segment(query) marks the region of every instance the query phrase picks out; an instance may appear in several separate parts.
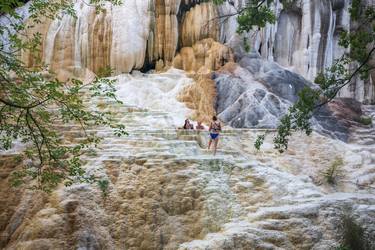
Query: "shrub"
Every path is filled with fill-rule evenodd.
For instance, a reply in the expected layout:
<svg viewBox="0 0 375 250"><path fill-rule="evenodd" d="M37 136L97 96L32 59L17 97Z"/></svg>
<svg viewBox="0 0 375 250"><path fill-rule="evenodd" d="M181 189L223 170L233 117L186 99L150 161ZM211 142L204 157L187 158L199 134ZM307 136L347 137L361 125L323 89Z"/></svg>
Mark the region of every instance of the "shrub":
<svg viewBox="0 0 375 250"><path fill-rule="evenodd" d="M265 134L258 136L254 144L255 148L259 151L261 146L263 143L265 139L266 134L265 136Z"/></svg>
<svg viewBox="0 0 375 250"><path fill-rule="evenodd" d="M109 181L106 179L102 179L97 182L100 190L101 190L104 197L106 197L108 195Z"/></svg>
<svg viewBox="0 0 375 250"><path fill-rule="evenodd" d="M250 46L247 38L245 37L243 38L244 48L247 53L250 52L251 47Z"/></svg>
<svg viewBox="0 0 375 250"><path fill-rule="evenodd" d="M323 173L325 179L327 183L332 185L336 184L338 177L340 177L342 173L341 166L342 168L343 162L342 158L336 158L332 163Z"/></svg>
<svg viewBox="0 0 375 250"><path fill-rule="evenodd" d="M357 223L353 217L347 214L345 214L342 219L343 238L341 246L337 249L344 250L373 250L374 244L366 233L362 226Z"/></svg>
<svg viewBox="0 0 375 250"><path fill-rule="evenodd" d="M111 67L107 66L108 67L103 67L98 70L97 75L100 78L106 77L110 77L112 75L113 71L113 69Z"/></svg>
<svg viewBox="0 0 375 250"><path fill-rule="evenodd" d="M368 116L361 116L359 122L364 125L372 125L372 118Z"/></svg>

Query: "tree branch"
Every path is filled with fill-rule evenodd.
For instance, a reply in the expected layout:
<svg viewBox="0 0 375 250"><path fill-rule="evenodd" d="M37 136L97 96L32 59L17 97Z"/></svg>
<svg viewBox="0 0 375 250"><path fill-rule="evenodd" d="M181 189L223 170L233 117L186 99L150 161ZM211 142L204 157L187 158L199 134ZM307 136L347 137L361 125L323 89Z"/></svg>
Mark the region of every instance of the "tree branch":
<svg viewBox="0 0 375 250"><path fill-rule="evenodd" d="M349 78L345 80L345 82L335 89L334 93L330 98L319 104L315 106L314 105L314 109L320 108L321 107L333 100L341 89L345 86L351 83L352 80L361 70L368 62L371 58L372 55L375 51L375 47L373 47L368 54L366 58L357 68L349 77Z"/></svg>

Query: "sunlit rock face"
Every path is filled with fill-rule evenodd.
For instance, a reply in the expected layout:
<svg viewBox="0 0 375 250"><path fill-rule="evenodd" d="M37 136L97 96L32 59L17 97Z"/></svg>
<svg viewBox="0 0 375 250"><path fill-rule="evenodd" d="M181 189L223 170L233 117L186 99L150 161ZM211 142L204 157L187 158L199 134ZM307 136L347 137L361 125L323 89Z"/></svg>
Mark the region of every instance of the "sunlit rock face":
<svg viewBox="0 0 375 250"><path fill-rule="evenodd" d="M150 33L150 28L151 16L156 12L153 2L145 1L123 1L120 6L114 6L107 2L102 11L98 12L94 8L83 1L77 0L74 5L76 14L76 18L69 15L62 15L61 19L55 19L48 25L43 25L37 26L42 35L45 34L42 46L43 55L42 56L43 61L54 71L67 70L73 74L82 69L87 68L97 73L101 69L109 67L113 69L115 74L125 72L129 72L133 69L138 69L143 67L145 61L147 44ZM158 41L155 45L152 42L152 46L158 46L159 43L163 44L163 41ZM159 30L160 35L164 34ZM156 10L160 11L160 7ZM168 5L166 8L170 9Z"/></svg>
<svg viewBox="0 0 375 250"><path fill-rule="evenodd" d="M173 60L173 66L179 69L182 69L188 72L193 72L202 74L211 72L219 69L228 62L233 62L234 58L230 48L220 43L215 41L211 37L197 42L191 47L183 47Z"/></svg>
<svg viewBox="0 0 375 250"><path fill-rule="evenodd" d="M179 10L180 0L163 1L165 0L154 0L150 2L151 11L150 14L151 21L150 26L149 37L145 39L148 41L147 51L148 55L148 62L151 63L159 59L167 61L171 61L175 54L177 48L178 38L178 25L177 14Z"/></svg>
<svg viewBox="0 0 375 250"><path fill-rule="evenodd" d="M179 94L177 99L195 112L191 116L191 118L202 123L209 124L212 118L212 116L216 114L216 111L213 104L215 103L216 99L217 90L215 82L211 79L211 74L206 75L201 75L195 78L195 82L185 87Z"/></svg>
<svg viewBox="0 0 375 250"><path fill-rule="evenodd" d="M32 31L41 33L43 37L41 60L52 70L56 72L63 70L69 71L71 75L79 74L80 70L87 68L97 73L102 69L109 67L113 69L115 73L128 72L135 68L140 68L143 66L146 54L147 40L149 33L149 3L146 1L124 1L121 6L113 6L107 3L101 12L96 12L95 8L82 1L78 0L74 5L76 16L64 15L60 18L36 26ZM23 57L28 64L32 66L33 62L26 59L31 56L25 53Z"/></svg>
<svg viewBox="0 0 375 250"><path fill-rule="evenodd" d="M217 20L211 22L211 19L216 19L218 15L216 6L211 3L205 3L197 4L193 1L189 2L153 0L147 1L132 0L124 2L118 6L107 3L100 12L83 1L77 0L74 5L76 13L76 18L68 15L62 15L61 19L45 22L28 31L30 34L40 32L43 38L41 59L52 70L56 71L65 70L73 74L79 72L79 70L87 68L97 73L102 69L109 67L113 69L115 74L125 73L148 66L160 61L165 65L170 65L174 58L179 44L183 47L188 47L205 38L212 38L219 41L219 26ZM23 53L23 60L30 66L36 65L31 54Z"/></svg>
<svg viewBox="0 0 375 250"><path fill-rule="evenodd" d="M197 42L205 38L212 38L217 41L219 40L219 27L217 7L212 3L203 3L195 6L185 13L182 20L180 37L181 35L181 45L184 47L189 47L193 45Z"/></svg>

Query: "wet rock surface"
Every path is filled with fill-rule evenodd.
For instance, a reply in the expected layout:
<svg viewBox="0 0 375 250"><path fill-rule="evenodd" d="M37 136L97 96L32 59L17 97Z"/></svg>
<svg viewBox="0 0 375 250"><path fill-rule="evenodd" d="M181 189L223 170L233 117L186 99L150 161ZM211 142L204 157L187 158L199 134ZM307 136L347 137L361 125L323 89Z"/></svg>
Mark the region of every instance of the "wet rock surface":
<svg viewBox="0 0 375 250"><path fill-rule="evenodd" d="M123 138L116 137L107 128L98 128L94 131L105 138L93 154L86 156L86 170L109 180L108 196L104 196L96 185L76 184L70 187L61 186L50 195L28 190L13 189L8 186L11 174L17 164L7 156L1 156L1 177L0 234L2 238L0 247L4 249L219 249L330 249L339 245L342 234L339 224L343 214L351 214L370 236L374 238L375 184L375 153L373 145L362 144L364 137L353 138L352 145L314 133L310 138L296 133L291 139L290 147L286 153L281 155L273 149L271 137L267 137L263 149L259 152L254 149L253 143L257 135L263 131L225 128L221 135L218 154L214 157L206 148L208 132L176 130L173 121L176 115L186 116L190 111L171 99L178 97L175 91L190 83L180 73L171 71L161 75L126 75L119 77L120 96L125 104L104 105L102 109L115 111L116 117L126 125L130 135ZM144 102L142 107L133 106L138 100L130 98L129 88L134 88L136 83L138 98L149 92L171 98L164 112L155 101ZM326 182L323 173L332 163L335 158L342 158L341 174L334 186ZM78 127L64 125L59 128L66 132L66 136L73 142L77 139ZM101 101L90 98L88 102Z"/></svg>

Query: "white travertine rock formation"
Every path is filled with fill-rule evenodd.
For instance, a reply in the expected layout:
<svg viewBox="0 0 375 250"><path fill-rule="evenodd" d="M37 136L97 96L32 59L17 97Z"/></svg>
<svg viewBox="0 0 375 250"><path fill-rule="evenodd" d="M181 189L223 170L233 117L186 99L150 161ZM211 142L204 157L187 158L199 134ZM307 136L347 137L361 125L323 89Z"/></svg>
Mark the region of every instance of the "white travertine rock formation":
<svg viewBox="0 0 375 250"><path fill-rule="evenodd" d="M157 0L141 1L137 0L125 1L119 6L108 3L103 7L103 11L97 12L95 8L80 0L76 0L74 7L77 18L64 14L61 19L56 19L51 22L47 21L42 25L36 25L36 29L28 32L40 32L44 38L42 46L42 60L54 71L64 69L74 73L85 68L97 72L104 68L109 67L113 69L115 74L126 73L134 69L140 69L147 63L154 63L159 60L163 60L166 65L173 60L177 50L179 37L181 40L181 44L185 46L191 46L201 39L209 37L219 40L219 25L215 22L211 25L204 25L217 17L216 7L211 3L204 3L196 5L183 14L181 25L177 18L180 8L180 0L167 1ZM25 62L31 67L34 63L26 52L23 56ZM185 1L183 5L190 5L196 3ZM178 34L186 34L182 36Z"/></svg>
<svg viewBox="0 0 375 250"><path fill-rule="evenodd" d="M276 24L268 24L265 28L250 33L247 37L252 49L257 51L265 58L276 62L285 67L290 68L310 80L314 78L319 71L331 65L334 57L339 57L343 52L338 46L338 31L341 29L350 29L350 20L348 12L349 2L345 0L337 1L328 1L316 0L312 1L300 0L295 0L291 6L285 7L279 1L275 1L272 6L277 19Z"/></svg>
<svg viewBox="0 0 375 250"><path fill-rule="evenodd" d="M214 157L206 148L208 135L205 131L186 131L175 129L193 111L176 99L182 89L191 87L193 82L183 71L171 70L160 74L144 74L137 72L117 76L118 96L125 104L102 103L100 98L85 97L88 105L99 102L102 111L112 111L125 126L130 136L118 137L105 127L99 127L92 132L105 137L95 150L84 158L86 171L109 181L108 196L104 197L97 186L84 183L66 187L62 185L50 194L24 189L13 189L10 184L13 171L23 163L15 162L14 155L0 154L0 248L5 250L18 249L32 250L39 249L226 249L231 250L252 249L330 249L338 247L343 233L341 228L342 216L347 213L373 238L375 230L375 149L370 143L375 143L375 133L365 137L360 129L352 145L313 133L310 137L298 133L293 135L287 152L280 154L273 149L272 137L267 137L263 149L259 152L254 149L253 142L260 131L253 130L225 128L221 135L218 154ZM343 165L339 168L342 172L335 186L328 185L323 174L336 158L342 159ZM70 142L78 142L83 131L77 126L58 124Z"/></svg>
<svg viewBox="0 0 375 250"><path fill-rule="evenodd" d="M55 19L49 27L43 51L45 63L49 65L53 71L60 68L88 68L96 73L101 68L110 67L117 73L128 72L135 68L142 68L145 57L147 36L149 23L148 19L148 3L144 1L129 0L131 1L124 1L121 6L113 6L107 3L102 12L96 13L95 8L86 4L82 1L77 1L75 7L77 19L65 14L61 20Z"/></svg>
<svg viewBox="0 0 375 250"><path fill-rule="evenodd" d="M129 72L133 69L142 67L145 59L147 41L149 29L149 14L148 9L149 5L148 1L143 1L131 0L129 1L123 1L122 6L112 6L113 15L112 18L112 34L111 59L110 67L118 73Z"/></svg>
<svg viewBox="0 0 375 250"><path fill-rule="evenodd" d="M338 45L340 31L345 30L349 31L352 25L349 13L350 1L346 0L325 1L323 0L294 0L290 6L284 7L280 1L275 1L272 7L277 18L276 24L267 24L265 28L252 32L247 35L247 41L252 49L259 52L264 59L274 61L296 73L300 74L312 82L317 74L333 64L334 59L338 58L346 51ZM362 102L369 103L375 103L374 73L372 73L369 80L365 81L358 79L351 85L345 88L340 94L341 97L352 97ZM233 44L232 48L236 49L238 42L234 42L234 37L229 29L229 34L225 35L226 41ZM236 27L232 19L229 22L232 27ZM243 1L235 1L237 5ZM367 4L374 4L370 0ZM234 12L233 8L230 12Z"/></svg>

